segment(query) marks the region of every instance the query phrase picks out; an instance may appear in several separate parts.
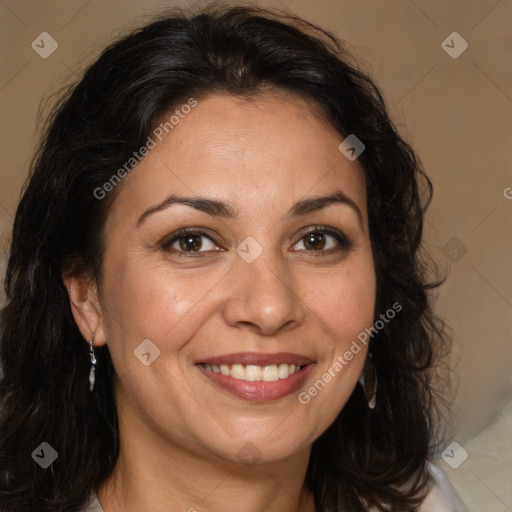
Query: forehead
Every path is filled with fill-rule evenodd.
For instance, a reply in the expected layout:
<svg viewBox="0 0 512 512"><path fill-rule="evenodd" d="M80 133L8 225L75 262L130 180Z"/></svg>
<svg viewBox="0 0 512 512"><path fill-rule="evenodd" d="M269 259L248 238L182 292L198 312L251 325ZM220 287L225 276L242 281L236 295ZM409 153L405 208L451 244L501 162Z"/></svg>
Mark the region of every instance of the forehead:
<svg viewBox="0 0 512 512"><path fill-rule="evenodd" d="M226 95L213 95L197 100L197 105L185 115L182 111L178 121L160 141L156 137L154 147L123 181L121 190L114 204L113 213L138 212L174 193L215 197L234 204L241 213L246 209L265 211L270 204L291 204L304 196L318 194L340 189L352 197L364 213L366 209L364 174L357 161L349 161L337 148L343 138L306 100L287 94L270 94L266 93L250 100Z"/></svg>

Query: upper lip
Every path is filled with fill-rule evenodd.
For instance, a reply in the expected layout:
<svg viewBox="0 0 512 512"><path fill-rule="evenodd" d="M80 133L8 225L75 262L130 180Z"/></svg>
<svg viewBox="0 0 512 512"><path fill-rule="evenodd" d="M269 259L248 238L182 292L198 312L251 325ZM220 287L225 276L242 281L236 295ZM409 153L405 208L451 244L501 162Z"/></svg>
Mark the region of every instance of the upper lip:
<svg viewBox="0 0 512 512"><path fill-rule="evenodd" d="M313 363L314 361L304 356L287 352L271 353L247 352L239 352L210 357L196 361L196 364L230 365L235 364L263 366L275 364L293 364L297 366L304 366Z"/></svg>

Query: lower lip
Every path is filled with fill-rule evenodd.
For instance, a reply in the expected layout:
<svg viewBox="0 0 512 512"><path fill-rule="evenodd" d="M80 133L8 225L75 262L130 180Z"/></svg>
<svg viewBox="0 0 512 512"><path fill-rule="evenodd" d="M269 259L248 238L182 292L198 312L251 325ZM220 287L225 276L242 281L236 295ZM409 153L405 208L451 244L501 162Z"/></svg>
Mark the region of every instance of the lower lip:
<svg viewBox="0 0 512 512"><path fill-rule="evenodd" d="M210 381L241 399L258 402L265 402L278 400L287 396L299 390L303 385L306 378L316 364L312 363L305 366L298 372L284 379L280 379L276 381L249 381L237 379L217 373L206 370L202 365L196 365L199 369Z"/></svg>

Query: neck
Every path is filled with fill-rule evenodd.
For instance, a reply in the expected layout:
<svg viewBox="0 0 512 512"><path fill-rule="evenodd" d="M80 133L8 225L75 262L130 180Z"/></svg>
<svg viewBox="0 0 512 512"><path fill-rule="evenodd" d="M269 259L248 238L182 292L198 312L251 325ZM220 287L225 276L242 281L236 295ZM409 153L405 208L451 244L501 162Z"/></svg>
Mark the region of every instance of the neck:
<svg viewBox="0 0 512 512"><path fill-rule="evenodd" d="M310 449L294 454L286 460L250 465L224 461L210 454L205 450L204 454L181 446L170 445L168 439L163 443L149 445L143 440L150 438L137 429L137 439L124 435L121 428L120 437L120 454L114 471L98 489L98 498L105 512L184 512L198 512L204 510L211 512L223 512L234 509L240 512L315 512L314 500L310 492L303 488L310 453Z"/></svg>

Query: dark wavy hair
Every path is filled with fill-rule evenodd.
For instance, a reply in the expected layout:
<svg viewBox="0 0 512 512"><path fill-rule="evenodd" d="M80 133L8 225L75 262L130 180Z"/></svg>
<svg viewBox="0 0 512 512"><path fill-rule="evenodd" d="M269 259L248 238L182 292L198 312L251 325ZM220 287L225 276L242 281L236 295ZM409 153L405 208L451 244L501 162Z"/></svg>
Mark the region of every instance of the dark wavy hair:
<svg viewBox="0 0 512 512"><path fill-rule="evenodd" d="M192 97L197 99L213 93L255 98L261 91L278 91L305 98L321 112L343 138L354 133L367 147L358 159L365 174L370 234L377 279L375 319L397 301L403 307L399 314L371 339L369 349L378 379L377 406L369 410L363 389L358 385L338 417L313 444L305 484L313 493L318 512L363 511L370 505L380 510L415 511L425 495L429 479L426 465L438 437L442 418L434 377L451 344L446 324L434 313L429 292L443 282L429 278L430 262L422 245L423 216L432 196L432 185L410 146L402 139L390 118L381 93L339 40L324 30L290 13L244 6L220 6L194 11L168 11L111 44L53 108L16 213L5 282L7 302L1 313L1 362L4 374L0 384L0 509L4 512L77 511L114 468L119 452L119 437L113 380L116 374L106 345L97 349L97 386L92 394L88 390L89 350L75 323L61 272L92 277L101 289L104 224L122 183L99 201L94 193L144 144L163 116ZM43 470L30 456L40 442L47 442L60 454L49 470Z"/></svg>

